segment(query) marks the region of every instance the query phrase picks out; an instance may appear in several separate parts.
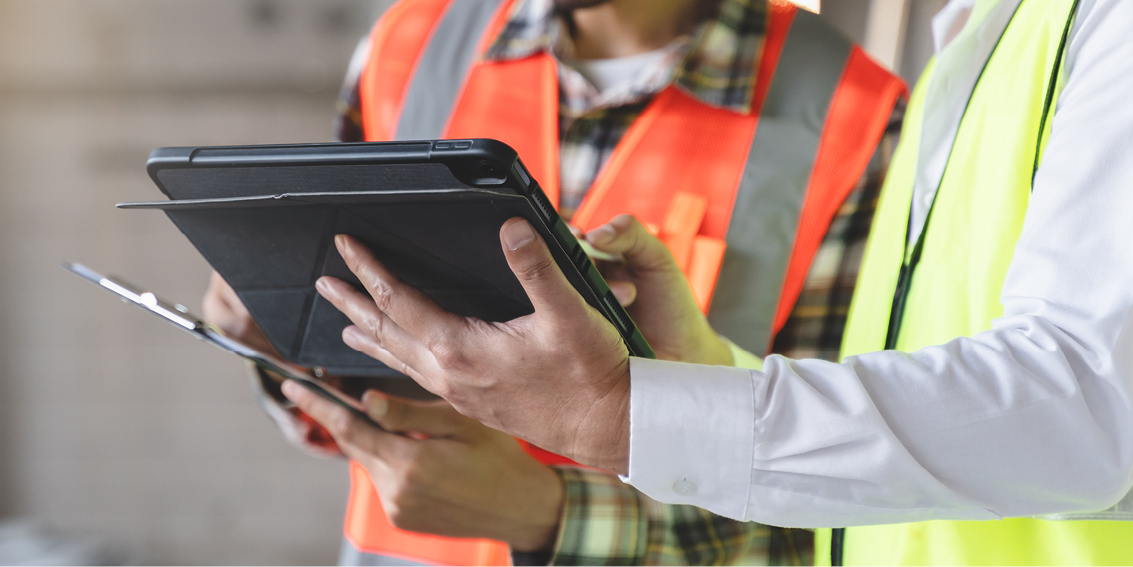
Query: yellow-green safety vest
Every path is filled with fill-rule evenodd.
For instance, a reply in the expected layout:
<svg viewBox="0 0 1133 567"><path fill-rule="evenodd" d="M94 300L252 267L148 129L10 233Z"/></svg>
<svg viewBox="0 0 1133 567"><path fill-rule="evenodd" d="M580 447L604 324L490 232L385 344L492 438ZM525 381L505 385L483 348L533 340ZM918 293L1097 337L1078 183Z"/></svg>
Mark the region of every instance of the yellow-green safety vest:
<svg viewBox="0 0 1133 567"><path fill-rule="evenodd" d="M890 346L905 353L990 330L992 321L1004 315L1000 296L1028 206L1035 171L1038 166L1064 76L1065 44L1079 0L1023 0L999 41L973 91L963 117L919 247L906 241L924 114L924 99L935 68L931 62L912 94L901 141L881 196L845 333L843 357L878 351ZM842 547L844 564L891 565L1133 564L1133 522L1059 521L1017 518L997 521L938 521L845 529ZM816 540L816 558L825 565L831 560L831 530L820 530ZM973 16L995 4L995 0L978 0ZM893 313L894 336L886 341ZM901 278L907 294L897 293Z"/></svg>

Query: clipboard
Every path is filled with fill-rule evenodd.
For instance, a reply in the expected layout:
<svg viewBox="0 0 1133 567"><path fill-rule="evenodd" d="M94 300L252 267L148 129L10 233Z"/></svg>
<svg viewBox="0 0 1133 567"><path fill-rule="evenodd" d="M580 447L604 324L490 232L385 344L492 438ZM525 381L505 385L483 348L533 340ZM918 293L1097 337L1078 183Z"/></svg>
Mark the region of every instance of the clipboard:
<svg viewBox="0 0 1133 567"><path fill-rule="evenodd" d="M60 264L62 268L113 293L125 302L132 304L160 317L167 322L185 331L200 340L253 362L279 381L292 380L318 395L350 411L355 417L380 430L404 436L401 432L390 431L372 419L343 395L336 394L332 389L326 387L305 372L258 350L226 336L218 329L206 323L191 313L182 305L168 302L120 278L103 275L81 264L65 262ZM281 398L280 403L289 408L290 401Z"/></svg>

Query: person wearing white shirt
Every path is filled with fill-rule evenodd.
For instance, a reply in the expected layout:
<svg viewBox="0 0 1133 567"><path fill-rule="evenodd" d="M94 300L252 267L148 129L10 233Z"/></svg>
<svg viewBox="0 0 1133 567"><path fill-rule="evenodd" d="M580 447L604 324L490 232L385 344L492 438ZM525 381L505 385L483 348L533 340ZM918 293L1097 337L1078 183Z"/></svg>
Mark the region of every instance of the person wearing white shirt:
<svg viewBox="0 0 1133 567"><path fill-rule="evenodd" d="M493 325L452 315L401 283L350 237L338 237L339 250L370 293L365 296L333 278L320 280L319 291L359 325L343 332L346 343L401 370L472 418L583 463L612 470L651 497L664 502L693 504L732 518L796 527L896 526L850 528L831 554L834 562L895 563L1133 563L1133 522L1091 520L1133 519L1127 495L1133 482L1133 92L1133 1L1110 0L953 0L935 23L938 53L913 95L903 139L882 198L851 314L842 364L768 356L760 370L693 365L704 344L723 339L703 329L687 289L658 288L670 266L665 248L632 219L620 218L586 236L596 248L626 254L625 276L639 288L635 310L665 310L669 322L641 328L649 340L687 346L682 363L630 359L615 330L574 293L529 225L515 218L500 229L504 253L534 303L534 315ZM1053 513L1072 522L1029 518ZM301 407L314 401L297 394Z"/></svg>

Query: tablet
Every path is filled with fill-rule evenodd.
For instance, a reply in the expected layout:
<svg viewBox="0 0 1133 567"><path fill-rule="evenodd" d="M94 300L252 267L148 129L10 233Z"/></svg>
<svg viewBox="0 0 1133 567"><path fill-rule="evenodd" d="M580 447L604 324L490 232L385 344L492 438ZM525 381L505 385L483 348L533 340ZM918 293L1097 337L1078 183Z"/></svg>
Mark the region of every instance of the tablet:
<svg viewBox="0 0 1133 567"><path fill-rule="evenodd" d="M146 166L152 179L169 200L118 205L123 209L161 209L234 289L278 352L290 363L341 375L376 376L397 374L378 361L344 345L340 333L351 321L315 292L314 283L320 276L334 276L362 288L334 248L333 235L343 233L356 237L405 282L423 291L451 312L490 321L507 321L534 312L531 302L507 264L500 245L499 229L507 219L518 216L527 219L545 240L561 270L579 294L617 328L632 356L653 357L652 350L513 149L492 139L397 142L179 148L154 150Z"/></svg>
<svg viewBox="0 0 1133 567"><path fill-rule="evenodd" d="M218 329L204 322L192 314L182 305L168 302L121 279L100 274L81 264L64 262L61 267L115 294L125 302L133 304L160 317L167 322L189 333L198 339L251 361L281 382L288 379L295 381L318 395L345 408L358 418L383 431L389 431L373 420L365 413L299 369L258 350L226 336ZM279 401L287 408L290 401L283 399Z"/></svg>

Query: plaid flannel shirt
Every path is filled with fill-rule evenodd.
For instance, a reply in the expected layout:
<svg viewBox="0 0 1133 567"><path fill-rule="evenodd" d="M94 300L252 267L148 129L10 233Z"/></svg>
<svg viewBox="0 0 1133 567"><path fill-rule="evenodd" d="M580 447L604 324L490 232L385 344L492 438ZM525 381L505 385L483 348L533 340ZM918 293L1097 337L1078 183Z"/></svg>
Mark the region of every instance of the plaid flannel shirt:
<svg viewBox="0 0 1133 567"><path fill-rule="evenodd" d="M749 112L767 21L768 0L718 0L691 33L674 41L655 64L641 70L637 77L602 93L574 68L569 23L553 10L553 0L521 0L484 57L494 60L518 59L543 50L557 58L560 89L560 213L569 220L626 131L658 92L673 84L704 103L744 113ZM728 519L691 506L660 504L608 473L573 467L558 467L565 490L565 502L556 545L549 555L516 555L517 562L531 560L559 565L652 565L675 564L813 565L813 536L810 531L779 528ZM903 102L896 109L867 169L837 213L815 257L791 316L774 340L772 351L790 357L836 360L868 232L903 117ZM363 141L358 80L368 49L360 48L340 96L337 129L342 141Z"/></svg>

